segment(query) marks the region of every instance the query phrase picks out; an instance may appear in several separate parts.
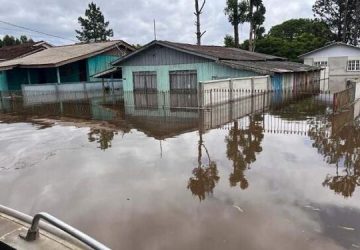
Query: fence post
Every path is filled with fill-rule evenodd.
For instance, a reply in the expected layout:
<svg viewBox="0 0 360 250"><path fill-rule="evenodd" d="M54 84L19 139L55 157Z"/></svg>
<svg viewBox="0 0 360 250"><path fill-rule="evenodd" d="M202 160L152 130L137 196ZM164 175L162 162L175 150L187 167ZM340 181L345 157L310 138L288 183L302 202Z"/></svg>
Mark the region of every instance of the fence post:
<svg viewBox="0 0 360 250"><path fill-rule="evenodd" d="M233 84L233 80L232 77L229 81L229 99L232 103L233 99L233 91L234 87Z"/></svg>
<svg viewBox="0 0 360 250"><path fill-rule="evenodd" d="M255 86L254 81L254 77L251 77L251 95L253 98L254 95L255 87L254 84Z"/></svg>

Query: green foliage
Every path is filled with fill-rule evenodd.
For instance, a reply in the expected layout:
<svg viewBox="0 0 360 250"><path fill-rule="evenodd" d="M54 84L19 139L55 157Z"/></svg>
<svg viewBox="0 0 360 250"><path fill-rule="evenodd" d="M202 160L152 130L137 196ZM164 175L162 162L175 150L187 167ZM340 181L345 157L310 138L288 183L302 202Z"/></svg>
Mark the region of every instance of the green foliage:
<svg viewBox="0 0 360 250"><path fill-rule="evenodd" d="M7 46L18 45L23 44L29 42L33 42L33 40L24 35L20 36L20 38L17 38L13 36L7 35L6 35L1 39L0 40L0 48L3 47Z"/></svg>
<svg viewBox="0 0 360 250"><path fill-rule="evenodd" d="M78 21L81 26L81 31L75 30L78 35L77 38L82 42L92 42L105 41L112 37L113 37L113 30L108 28L110 22L105 22L105 19L99 7L97 7L95 3L90 3L87 10L85 12L85 18L79 16Z"/></svg>
<svg viewBox="0 0 360 250"><path fill-rule="evenodd" d="M224 39L224 43L225 47L235 47L235 44L234 37L230 35L226 35Z"/></svg>
<svg viewBox="0 0 360 250"><path fill-rule="evenodd" d="M244 0L239 3L239 1L237 0L227 0L226 3L225 13L228 17L229 22L233 25L234 29L234 47L239 47L239 43L240 39L239 38L239 25L247 21L248 17L247 15L248 8L248 4L246 0Z"/></svg>
<svg viewBox="0 0 360 250"><path fill-rule="evenodd" d="M317 19L322 21L328 25L335 37L336 41L357 45L360 38L359 30L360 6L360 2L357 0L317 0L313 6L313 11Z"/></svg>
<svg viewBox="0 0 360 250"><path fill-rule="evenodd" d="M333 36L328 26L324 23L319 21L308 19L294 19L287 21L282 24L272 27L268 34L257 39L255 50L257 52L269 54L284 57L294 61L299 61L298 56L321 47L332 41ZM240 47L243 49L248 49L249 45L249 41L247 39Z"/></svg>

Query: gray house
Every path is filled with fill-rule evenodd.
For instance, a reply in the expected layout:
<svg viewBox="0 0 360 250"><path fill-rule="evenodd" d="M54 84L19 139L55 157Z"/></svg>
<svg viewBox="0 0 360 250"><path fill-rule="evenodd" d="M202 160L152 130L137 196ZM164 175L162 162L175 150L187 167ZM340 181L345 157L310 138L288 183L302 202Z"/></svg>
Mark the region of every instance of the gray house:
<svg viewBox="0 0 360 250"><path fill-rule="evenodd" d="M324 47L310 52L300 56L301 59L303 59L305 64L312 66L319 66L323 68L321 75L321 79L324 79L321 84L325 90L329 90L334 92L342 90L346 88L347 81L350 80L360 81L360 48L350 45L342 43L333 43Z"/></svg>

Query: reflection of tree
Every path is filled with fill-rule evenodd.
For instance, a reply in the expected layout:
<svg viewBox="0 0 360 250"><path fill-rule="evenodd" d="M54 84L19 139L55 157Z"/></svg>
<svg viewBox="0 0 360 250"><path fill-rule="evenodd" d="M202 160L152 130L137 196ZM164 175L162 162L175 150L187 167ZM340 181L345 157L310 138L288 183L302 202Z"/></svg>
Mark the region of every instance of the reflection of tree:
<svg viewBox="0 0 360 250"><path fill-rule="evenodd" d="M233 188L239 184L240 188L244 190L248 188L249 184L247 178L246 180L245 171L250 168L250 164L256 161L256 153L262 152L261 143L264 137L263 132L263 128L260 121L262 120L261 116L257 116L253 117L249 116L250 123L247 129L240 129L239 126L238 121L234 122L234 127L230 130L229 134L224 141L227 143L227 156L229 160L233 161L234 172L229 177L230 184Z"/></svg>
<svg viewBox="0 0 360 250"><path fill-rule="evenodd" d="M210 155L203 142L201 131L200 134L200 138L198 148L198 167L193 170L193 177L190 178L188 184L188 189L190 189L193 194L199 197L200 201L205 200L206 196L212 194L214 189L220 178L218 175L218 172L216 163L210 159ZM208 165L204 165L202 162L202 149L204 148L208 158Z"/></svg>
<svg viewBox="0 0 360 250"><path fill-rule="evenodd" d="M355 123L348 125L346 125L338 131L331 131L332 128L326 120L325 122L319 123L319 122L312 124L309 133L310 138L313 140L313 147L317 148L319 153L323 155L326 162L329 164L335 165L337 170L336 176L327 176L323 184L324 187L328 187L337 193L342 195L347 198L352 196L357 186L360 186L360 123ZM341 168L343 171L339 172Z"/></svg>
<svg viewBox="0 0 360 250"><path fill-rule="evenodd" d="M118 133L113 131L101 129L91 129L91 132L87 135L89 135L89 142L95 142L99 143L99 148L103 150L106 150L112 147L111 141L113 140L115 134L117 134Z"/></svg>

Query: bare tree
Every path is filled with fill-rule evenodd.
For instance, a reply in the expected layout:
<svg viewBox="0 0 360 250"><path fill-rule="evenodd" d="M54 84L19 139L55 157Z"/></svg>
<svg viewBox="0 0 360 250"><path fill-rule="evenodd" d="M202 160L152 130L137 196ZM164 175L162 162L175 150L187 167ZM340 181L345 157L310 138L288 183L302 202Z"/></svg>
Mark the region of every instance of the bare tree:
<svg viewBox="0 0 360 250"><path fill-rule="evenodd" d="M201 24L200 17L202 13L202 11L206 3L206 0L204 0L200 8L199 1L200 0L195 0L195 10L194 15L195 15L197 19L195 25L196 23L197 30L196 34L197 38L197 45L201 45L201 39L202 37L206 32L207 31L201 32Z"/></svg>

